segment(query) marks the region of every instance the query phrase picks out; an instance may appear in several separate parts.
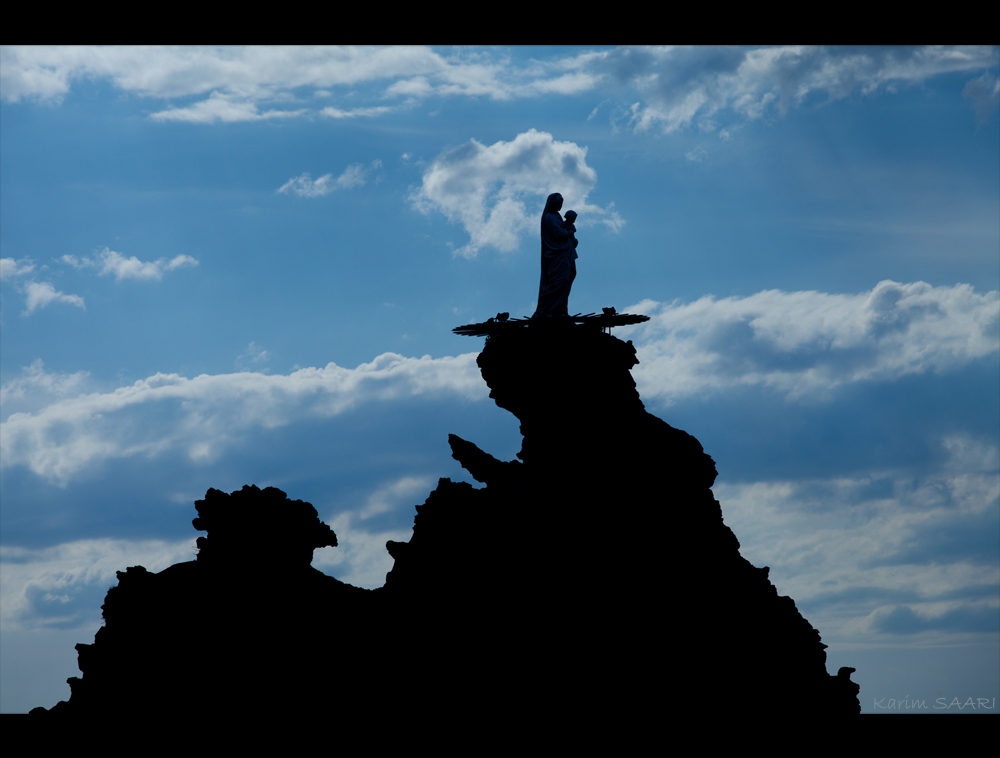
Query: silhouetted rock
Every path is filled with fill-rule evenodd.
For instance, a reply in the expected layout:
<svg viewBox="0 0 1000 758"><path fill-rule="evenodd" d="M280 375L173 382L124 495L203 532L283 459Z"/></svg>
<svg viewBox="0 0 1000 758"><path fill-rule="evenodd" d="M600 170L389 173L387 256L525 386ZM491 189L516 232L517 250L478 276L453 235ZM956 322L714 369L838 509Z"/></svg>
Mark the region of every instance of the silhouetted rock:
<svg viewBox="0 0 1000 758"><path fill-rule="evenodd" d="M443 480L418 511L410 543L389 543L395 562L384 591L452 620L442 626L482 631L449 637L437 654L459 661L481 660L500 690L530 681L519 696L526 707L542 708L554 698L583 712L644 713L652 708L687 714L724 706L728 716L825 716L858 714L857 687L843 669L839 677L829 677L819 633L799 614L791 598L778 596L767 575L740 556L738 539L725 524L711 488L718 472L696 439L646 412L629 371L637 362L634 346L604 333L555 320L491 336L477 361L495 402L520 418L523 441L518 462L501 462L460 437L449 436L454 456L485 489ZM434 650L437 627L430 627L423 645Z"/></svg>
<svg viewBox="0 0 1000 758"><path fill-rule="evenodd" d="M372 592L342 583L310 566L313 548L337 544L335 535L307 502L289 500L279 489L247 486L231 495L212 489L195 505L200 516L192 521L196 529L208 530L208 536L199 538L197 559L154 574L139 566L118 572L118 585L110 589L102 607L104 622L93 643L76 645L82 678L70 678L71 698L51 710L95 720L111 711L123 718L146 720L186 713L210 714L213 720L256 714L293 714L321 710L329 700L327 694L344 665L331 649L331 642L351 648L367 636L364 626Z"/></svg>
<svg viewBox="0 0 1000 758"><path fill-rule="evenodd" d="M271 487L260 490L255 486L248 485L230 495L210 487L205 498L194 503L199 516L191 522L196 530L209 532L209 536L197 538L198 561L220 564L237 563L243 560L250 550L267 553L269 562L284 569L311 565L313 549L337 545L336 535L328 525L320 521L314 506L300 500L290 501L281 490Z"/></svg>
<svg viewBox="0 0 1000 758"><path fill-rule="evenodd" d="M830 677L819 634L768 581L768 571L746 562L711 490L717 469L696 439L646 412L629 371L637 362L633 346L598 330L547 319L536 325L491 336L477 361L496 403L519 417L524 441L517 461L503 462L456 436L448 437L454 456L483 488L443 479L417 511L411 540L386 544L394 563L383 588L373 591L351 587L309 567L313 548L336 544L336 537L307 502L288 500L280 490L247 487L230 495L209 489L193 525L210 533L198 540L199 558L153 575L140 566L121 572L103 607L105 622L92 645L77 645L82 679L71 679L72 697L50 713L149 715L175 711L312 717L333 712L355 726L418 718L440 724L463 718L518 724L557 708L579 719L625 719L656 724L664 713L683 716L713 709L730 717L849 716L860 710L848 667Z"/></svg>

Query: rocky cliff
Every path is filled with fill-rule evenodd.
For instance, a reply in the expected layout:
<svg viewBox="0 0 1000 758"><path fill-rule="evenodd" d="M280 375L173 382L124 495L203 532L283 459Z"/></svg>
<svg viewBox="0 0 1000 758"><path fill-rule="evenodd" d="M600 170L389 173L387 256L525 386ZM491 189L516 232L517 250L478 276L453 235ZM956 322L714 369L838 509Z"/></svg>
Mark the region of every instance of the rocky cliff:
<svg viewBox="0 0 1000 758"><path fill-rule="evenodd" d="M783 719L799 716L849 717L860 710L849 668L829 676L819 634L768 581L768 570L746 562L711 490L717 469L696 439L646 412L631 376L635 348L598 329L557 323L510 330L489 337L478 362L496 404L519 417L524 441L517 461L499 461L470 442L451 435L452 454L483 488L443 479L417 511L411 540L387 543L394 565L381 589L370 591L348 586L311 568L312 549L337 542L310 504L288 500L281 490L247 487L228 495L212 489L198 504L194 528L207 531L196 560L153 574L138 566L121 572L103 607L105 623L92 645L78 645L81 679L71 679L72 698L45 713L97 715L110 709L142 717L180 710L189 713L329 716L333 712L357 725L418 715L422 719L472 717L492 723L541 718L557 709L581 719L659 719L714 710L722 715Z"/></svg>

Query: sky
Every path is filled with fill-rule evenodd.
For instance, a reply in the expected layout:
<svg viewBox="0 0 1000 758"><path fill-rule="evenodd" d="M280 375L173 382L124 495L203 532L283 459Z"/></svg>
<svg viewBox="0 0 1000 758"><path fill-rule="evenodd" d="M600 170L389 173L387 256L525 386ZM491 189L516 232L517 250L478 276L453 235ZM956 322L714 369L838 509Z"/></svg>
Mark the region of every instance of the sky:
<svg viewBox="0 0 1000 758"><path fill-rule="evenodd" d="M790 48L467 47L233 48L7 47L0 57L0 712L23 712L70 697L65 678L78 675L74 643L93 641L105 592L128 565L157 571L195 556L194 503L210 487L274 486L313 504L338 535L340 546L316 551L313 566L348 583L378 588L392 564L384 542L409 539L415 510L442 477L472 481L449 454L450 432L507 461L521 448L517 419L491 402L474 360L483 343L450 330L501 313L531 315L539 282L538 223L547 193L558 191L578 214L578 274L569 300L571 314L608 307L651 316L646 324L614 330L638 347L634 378L648 411L697 437L720 471L713 491L749 562L771 568L770 579L823 635L830 673L852 665L863 713L995 713L1000 701L1000 57L997 47ZM607 515L645 529L643 508Z"/></svg>

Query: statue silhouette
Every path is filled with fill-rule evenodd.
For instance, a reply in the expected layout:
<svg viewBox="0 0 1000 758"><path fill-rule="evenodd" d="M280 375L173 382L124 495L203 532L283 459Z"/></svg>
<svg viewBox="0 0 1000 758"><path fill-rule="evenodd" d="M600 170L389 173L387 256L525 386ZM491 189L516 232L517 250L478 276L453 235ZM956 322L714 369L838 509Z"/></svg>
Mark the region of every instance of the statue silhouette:
<svg viewBox="0 0 1000 758"><path fill-rule="evenodd" d="M572 284L576 276L576 250L575 227L571 224L567 224L559 214L564 201L560 193L553 193L548 196L541 220L541 274L537 308L532 318L559 316L568 316L568 299Z"/></svg>

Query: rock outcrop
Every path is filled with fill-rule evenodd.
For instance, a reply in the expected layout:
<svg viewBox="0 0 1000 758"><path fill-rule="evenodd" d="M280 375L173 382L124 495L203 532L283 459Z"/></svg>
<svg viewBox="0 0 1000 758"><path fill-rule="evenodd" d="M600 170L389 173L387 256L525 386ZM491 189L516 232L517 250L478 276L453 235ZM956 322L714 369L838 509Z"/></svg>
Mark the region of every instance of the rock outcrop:
<svg viewBox="0 0 1000 758"><path fill-rule="evenodd" d="M288 500L280 490L246 487L229 495L210 489L193 524L204 531L197 559L152 575L140 566L121 572L103 607L105 623L92 645L77 645L82 679L71 680L72 698L47 713L96 715L109 710L147 716L171 711L318 716L334 712L358 725L385 719L474 716L493 722L538 718L556 708L579 718L648 719L714 710L731 717L851 716L860 710L849 668L829 676L819 634L768 581L768 570L746 562L712 492L716 466L695 438L646 412L629 371L637 362L633 346L599 330L555 322L489 337L478 362L496 404L518 416L524 440L517 461L499 461L470 442L451 435L452 454L482 487L443 479L417 511L411 540L387 543L394 565L380 590L353 588L310 567L313 548L336 544L336 537L307 502Z"/></svg>
<svg viewBox="0 0 1000 758"><path fill-rule="evenodd" d="M230 495L212 489L196 505L195 529L209 531L197 540L199 551L195 561L176 564L154 575L140 565L118 572L118 585L109 590L102 608L104 621L92 644L76 645L82 678L70 678L71 699L54 707L51 713L100 720L112 713L127 720L149 720L172 714L201 714L210 720L238 713L294 713L319 710L319 682L331 683L342 664L328 645L331 627L345 644L358 644L372 591L350 586L311 567L313 549L337 544L335 535L308 502L289 500L280 489L246 486Z"/></svg>

